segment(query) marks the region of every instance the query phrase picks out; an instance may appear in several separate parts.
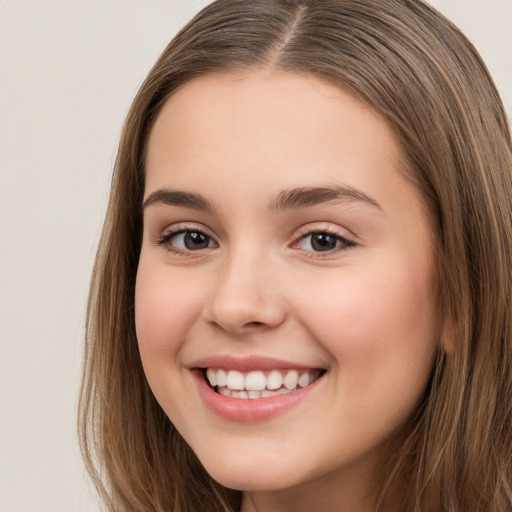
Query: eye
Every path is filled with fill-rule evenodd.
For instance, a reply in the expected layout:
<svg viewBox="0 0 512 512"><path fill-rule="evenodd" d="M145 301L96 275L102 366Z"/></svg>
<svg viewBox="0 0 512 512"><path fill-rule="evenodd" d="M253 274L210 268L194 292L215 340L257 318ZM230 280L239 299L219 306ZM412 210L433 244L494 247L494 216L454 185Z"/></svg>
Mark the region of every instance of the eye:
<svg viewBox="0 0 512 512"><path fill-rule="evenodd" d="M326 252L349 248L355 245L353 242L342 236L326 231L318 231L314 232L311 232L302 236L296 246L301 249L314 252Z"/></svg>
<svg viewBox="0 0 512 512"><path fill-rule="evenodd" d="M207 248L212 246L212 241L210 237L201 232L197 231L183 231L185 232L178 233L173 236L170 241L171 241L173 245L182 249L191 250L199 250Z"/></svg>
<svg viewBox="0 0 512 512"><path fill-rule="evenodd" d="M212 247L216 247L216 245L212 238L201 231L190 229L179 229L170 231L161 236L157 241L158 244L166 246L168 250L180 253L184 252L204 250Z"/></svg>

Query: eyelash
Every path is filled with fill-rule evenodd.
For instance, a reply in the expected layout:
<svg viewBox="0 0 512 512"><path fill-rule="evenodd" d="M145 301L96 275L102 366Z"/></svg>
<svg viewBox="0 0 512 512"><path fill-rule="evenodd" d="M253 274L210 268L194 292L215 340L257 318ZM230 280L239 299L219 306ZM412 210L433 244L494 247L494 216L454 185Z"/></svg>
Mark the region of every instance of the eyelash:
<svg viewBox="0 0 512 512"><path fill-rule="evenodd" d="M159 235L155 242L156 245L165 247L167 251L177 255L184 256L190 255L192 253L201 251L181 249L171 245L172 239L178 235L187 233L198 233L204 235L209 241L213 241L212 237L205 233L203 229L188 225L175 225Z"/></svg>
<svg viewBox="0 0 512 512"><path fill-rule="evenodd" d="M304 252L315 258L324 258L345 250L355 247L357 244L345 236L341 235L339 231L331 228L319 229L313 229L305 227L300 230L298 236L291 246ZM156 245L165 247L167 251L180 256L186 256L196 252L200 252L211 247L196 250L188 249L181 249L171 245L171 241L178 235L188 233L198 233L202 235L212 242L217 245L211 236L210 236L202 229L187 225L177 225L161 233L155 241ZM336 240L337 247L323 251L319 251L309 250L298 247L301 242L315 235L328 235Z"/></svg>
<svg viewBox="0 0 512 512"><path fill-rule="evenodd" d="M339 230L331 228L312 229L307 227L299 229L299 232L297 241L293 242L292 246L307 253L310 257L319 258L327 258L342 251L344 251L354 247L357 245L354 241L342 235ZM337 245L335 248L324 251L316 251L298 248L298 245L309 237L315 236L313 235L327 235L334 238Z"/></svg>

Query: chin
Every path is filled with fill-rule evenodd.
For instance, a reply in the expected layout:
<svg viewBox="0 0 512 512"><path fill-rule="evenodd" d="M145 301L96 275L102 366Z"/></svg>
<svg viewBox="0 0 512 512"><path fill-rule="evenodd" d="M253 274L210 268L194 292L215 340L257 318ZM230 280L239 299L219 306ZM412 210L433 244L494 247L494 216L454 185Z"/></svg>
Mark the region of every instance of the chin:
<svg viewBox="0 0 512 512"><path fill-rule="evenodd" d="M275 491L288 488L298 484L306 477L297 471L297 468L288 468L270 461L266 463L260 461L250 460L228 460L224 459L219 464L218 460L203 462L205 469L213 479L225 487L236 490L245 491Z"/></svg>

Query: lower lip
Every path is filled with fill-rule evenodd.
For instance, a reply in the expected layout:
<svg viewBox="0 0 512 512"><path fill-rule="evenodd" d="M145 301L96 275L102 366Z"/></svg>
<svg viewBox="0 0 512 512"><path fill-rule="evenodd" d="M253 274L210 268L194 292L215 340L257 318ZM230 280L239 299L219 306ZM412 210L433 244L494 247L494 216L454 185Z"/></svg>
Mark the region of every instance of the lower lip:
<svg viewBox="0 0 512 512"><path fill-rule="evenodd" d="M199 390L200 395L207 408L222 418L234 422L248 423L261 421L269 419L279 415L303 401L315 390L319 382L324 377L321 377L306 387L296 391L284 394L261 398L253 399L245 399L229 397L220 394L216 392L206 383L202 372L194 369L193 374Z"/></svg>

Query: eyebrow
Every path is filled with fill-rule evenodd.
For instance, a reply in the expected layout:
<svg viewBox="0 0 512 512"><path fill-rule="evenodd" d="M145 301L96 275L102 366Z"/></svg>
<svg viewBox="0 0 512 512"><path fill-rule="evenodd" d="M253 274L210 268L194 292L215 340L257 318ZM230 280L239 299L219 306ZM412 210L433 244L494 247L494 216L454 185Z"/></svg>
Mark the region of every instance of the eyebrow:
<svg viewBox="0 0 512 512"><path fill-rule="evenodd" d="M272 212L298 208L306 208L333 201L360 202L364 203L383 211L378 202L367 194L353 187L332 185L325 187L302 187L284 190L269 202L269 208ZM156 204L184 207L200 211L215 211L213 205L203 196L199 194L185 191L166 189L157 189L149 195L143 204L143 209Z"/></svg>
<svg viewBox="0 0 512 512"><path fill-rule="evenodd" d="M213 211L213 208L211 204L206 198L199 194L184 191L165 189L157 189L149 195L143 204L143 209L147 208L148 206L158 204L185 207L201 211Z"/></svg>
<svg viewBox="0 0 512 512"><path fill-rule="evenodd" d="M335 185L326 187L304 187L285 190L279 193L275 199L270 202L269 207L270 211L276 211L286 209L305 208L333 201L362 202L383 211L383 209L377 201L362 191L352 187Z"/></svg>

